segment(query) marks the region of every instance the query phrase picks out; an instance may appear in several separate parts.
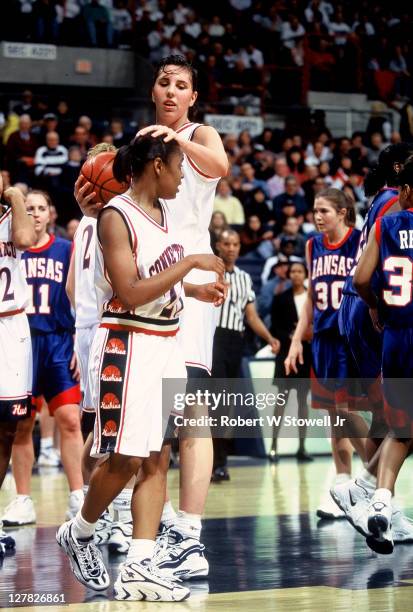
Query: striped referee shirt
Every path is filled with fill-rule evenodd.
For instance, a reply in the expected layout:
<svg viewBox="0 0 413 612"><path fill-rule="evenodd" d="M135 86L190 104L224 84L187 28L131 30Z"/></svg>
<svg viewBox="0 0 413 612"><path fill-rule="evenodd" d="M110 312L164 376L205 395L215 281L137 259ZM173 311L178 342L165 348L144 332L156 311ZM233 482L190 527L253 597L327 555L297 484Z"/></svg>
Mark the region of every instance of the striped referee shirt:
<svg viewBox="0 0 413 612"><path fill-rule="evenodd" d="M255 301L255 293L253 289L252 279L249 274L235 266L232 272L225 271L225 280L228 284L228 296L221 308L219 322L217 327L240 332L245 330L244 318L247 304Z"/></svg>

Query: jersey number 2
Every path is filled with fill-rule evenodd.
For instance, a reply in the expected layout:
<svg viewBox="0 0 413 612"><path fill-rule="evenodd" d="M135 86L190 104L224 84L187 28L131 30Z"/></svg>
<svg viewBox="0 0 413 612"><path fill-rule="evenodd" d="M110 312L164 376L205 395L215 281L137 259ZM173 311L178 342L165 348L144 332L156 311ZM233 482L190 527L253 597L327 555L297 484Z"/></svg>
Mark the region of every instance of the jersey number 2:
<svg viewBox="0 0 413 612"><path fill-rule="evenodd" d="M10 291L11 283L11 273L9 268L1 268L0 271L0 278L4 275L6 279L4 294L3 293L2 301L9 301L14 299L14 292Z"/></svg>
<svg viewBox="0 0 413 612"><path fill-rule="evenodd" d="M92 237L93 233L93 229L90 225L85 228L85 229L83 233L82 240L82 245L86 242L83 257L83 270L89 268L90 266L90 254L89 250Z"/></svg>

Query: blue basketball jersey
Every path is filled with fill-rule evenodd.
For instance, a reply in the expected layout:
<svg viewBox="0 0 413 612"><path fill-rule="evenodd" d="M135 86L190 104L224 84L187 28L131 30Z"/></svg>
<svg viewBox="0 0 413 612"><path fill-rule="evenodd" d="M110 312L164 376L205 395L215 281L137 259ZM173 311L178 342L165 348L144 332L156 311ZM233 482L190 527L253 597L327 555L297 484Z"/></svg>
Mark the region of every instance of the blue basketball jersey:
<svg viewBox="0 0 413 612"><path fill-rule="evenodd" d="M398 199L399 193L396 188L387 188L387 187L380 190L374 197L367 212L361 232L356 256L354 260L353 267L348 278L346 280L343 290L343 294L349 294L358 296L358 294L354 288L353 283L353 278L357 264L367 244L370 231L374 224L377 218L383 216L386 212ZM373 285L377 286L377 276L376 274L373 280Z"/></svg>
<svg viewBox="0 0 413 612"><path fill-rule="evenodd" d="M338 311L341 303L344 284L352 268L358 245L360 231L350 227L340 244L329 244L326 235L320 234L310 239L309 246L311 273L311 283L313 299L313 313L314 333L331 328L338 327Z"/></svg>
<svg viewBox="0 0 413 612"><path fill-rule="evenodd" d="M378 278L379 282L380 312L384 325L393 328L413 328L413 209L408 209L377 220L375 225L376 237L379 248Z"/></svg>
<svg viewBox="0 0 413 612"><path fill-rule="evenodd" d="M49 240L44 246L27 250L22 256L22 263L29 289L30 301L26 309L31 329L43 332L50 332L74 329L74 318L71 313L71 307L65 290L72 249L72 245L69 241L52 235Z"/></svg>

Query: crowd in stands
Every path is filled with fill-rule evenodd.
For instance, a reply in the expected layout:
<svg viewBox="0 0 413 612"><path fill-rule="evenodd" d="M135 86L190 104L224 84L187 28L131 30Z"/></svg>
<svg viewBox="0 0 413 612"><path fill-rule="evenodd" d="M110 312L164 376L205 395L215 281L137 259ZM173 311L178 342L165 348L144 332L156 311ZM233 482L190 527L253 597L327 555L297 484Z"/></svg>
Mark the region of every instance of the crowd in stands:
<svg viewBox="0 0 413 612"><path fill-rule="evenodd" d="M322 189L332 186L343 190L356 202L360 226L367 204L363 189L363 180L368 169L375 163L380 152L387 144L412 139L413 135L394 131L383 111L385 106L375 103L365 131L353 133L351 137L333 137L327 125L323 111L315 111L309 115L305 128L265 129L258 137L252 138L248 131L222 135L231 170L218 184L210 230L213 246L221 229L229 225L241 232L241 264L251 273L259 298L260 313L264 320L268 317L273 295L288 286L286 275L289 261L304 258L305 242L315 231L312 212L314 198ZM49 192L56 207L56 214L65 229L54 222L52 232L73 236L80 213L73 196L73 186L90 147L101 141L113 143L118 147L130 141L137 129L118 118L109 118L104 127L85 115L75 116L66 101L60 100L54 108L43 99L39 107L31 91L25 89L19 102L15 101L3 123L0 162L4 185L18 184L23 191L33 188L39 188Z"/></svg>
<svg viewBox="0 0 413 612"><path fill-rule="evenodd" d="M0 28L3 39L72 45L132 48L152 61L172 53L184 54L196 64L200 72L200 93L211 105L228 103L232 108L240 101L249 102L251 108L264 101L285 102L303 86L300 70L305 66L309 68L309 81L307 87L329 91L368 91L372 97L409 97L411 93L413 13L402 3L375 0L348 0L344 2L333 0L214 0L207 2L164 0L9 0L8 19Z"/></svg>

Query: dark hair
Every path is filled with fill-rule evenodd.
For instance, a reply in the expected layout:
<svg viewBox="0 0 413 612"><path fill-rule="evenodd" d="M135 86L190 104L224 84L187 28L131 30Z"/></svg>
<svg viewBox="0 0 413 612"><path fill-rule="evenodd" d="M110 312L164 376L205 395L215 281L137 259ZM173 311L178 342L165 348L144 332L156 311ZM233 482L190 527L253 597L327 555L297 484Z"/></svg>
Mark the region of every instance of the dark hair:
<svg viewBox="0 0 413 612"><path fill-rule="evenodd" d="M403 164L413 151L413 145L405 142L395 144L390 145L383 149L379 155L378 162L369 171L364 181L364 191L367 196L374 196L384 185L395 186L399 185L399 177L394 168L395 163Z"/></svg>
<svg viewBox="0 0 413 612"><path fill-rule="evenodd" d="M185 69L189 72L191 76L192 86L193 91L197 91L198 81L198 72L194 67L184 56L176 54L172 54L162 58L161 60L154 64L154 72L153 85L154 85L160 73L165 70L166 66L176 66Z"/></svg>
<svg viewBox="0 0 413 612"><path fill-rule="evenodd" d="M405 185L410 185L408 186L413 187L413 154L407 158L401 171L398 176L398 181L401 188Z"/></svg>
<svg viewBox="0 0 413 612"><path fill-rule="evenodd" d="M293 146L287 151L286 156L286 162L291 172L295 170L299 172L299 173L303 173L305 169L305 165L303 153L301 149L297 146ZM292 159L292 154L299 153L301 158L297 164L294 163Z"/></svg>
<svg viewBox="0 0 413 612"><path fill-rule="evenodd" d="M290 261L289 263L289 267L287 275L288 278L290 278L291 272L291 270L294 265L298 265L302 267L304 270L305 274L305 278L309 277L308 276L308 270L306 265L304 261Z"/></svg>
<svg viewBox="0 0 413 612"><path fill-rule="evenodd" d="M328 188L319 192L316 196L315 200L320 198L324 198L329 201L329 202L338 213L341 209L346 209L345 224L350 227L354 227L356 221L356 217L355 204L345 193L335 188Z"/></svg>
<svg viewBox="0 0 413 612"><path fill-rule="evenodd" d="M137 179L141 176L147 163L159 157L165 163L167 163L171 155L179 150L179 144L174 140L164 143L164 135L155 138L150 134L143 136L138 136L133 139L129 145L123 145L117 152L113 164L113 174L116 180L120 182L129 182L131 178Z"/></svg>
<svg viewBox="0 0 413 612"><path fill-rule="evenodd" d="M27 195L27 196L32 195L38 195L42 196L45 200L48 207L50 208L53 204L52 200L48 192L42 190L36 189L30 189Z"/></svg>

